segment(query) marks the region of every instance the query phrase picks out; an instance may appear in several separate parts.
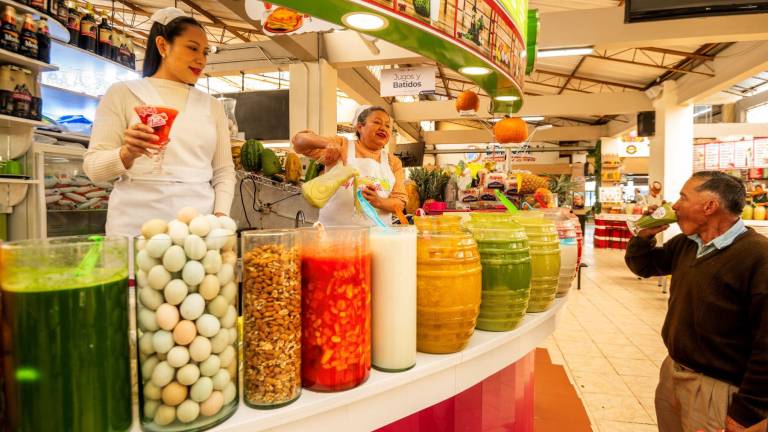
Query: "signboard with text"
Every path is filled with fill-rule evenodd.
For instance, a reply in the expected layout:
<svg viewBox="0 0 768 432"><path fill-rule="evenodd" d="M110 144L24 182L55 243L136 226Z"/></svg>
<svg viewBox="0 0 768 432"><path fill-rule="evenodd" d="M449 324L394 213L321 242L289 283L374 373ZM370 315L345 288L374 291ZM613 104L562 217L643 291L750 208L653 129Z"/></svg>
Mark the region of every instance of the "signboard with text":
<svg viewBox="0 0 768 432"><path fill-rule="evenodd" d="M737 141L715 141L694 145L693 154L693 171L712 170L728 170L739 169L768 168L768 138L756 138Z"/></svg>
<svg viewBox="0 0 768 432"><path fill-rule="evenodd" d="M384 97L417 95L435 93L435 87L436 67L430 66L424 67L399 68L387 69L381 70L380 91L380 95Z"/></svg>

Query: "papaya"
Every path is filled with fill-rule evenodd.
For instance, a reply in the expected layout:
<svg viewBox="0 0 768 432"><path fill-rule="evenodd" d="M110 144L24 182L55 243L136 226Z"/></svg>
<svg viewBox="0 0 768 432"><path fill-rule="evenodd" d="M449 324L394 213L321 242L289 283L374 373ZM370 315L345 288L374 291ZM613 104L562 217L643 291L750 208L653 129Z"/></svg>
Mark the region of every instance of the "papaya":
<svg viewBox="0 0 768 432"><path fill-rule="evenodd" d="M251 172L258 172L261 167L261 153L264 149L263 144L257 140L252 139L245 142L240 151L240 161L244 170Z"/></svg>
<svg viewBox="0 0 768 432"><path fill-rule="evenodd" d="M264 176L270 177L281 172L282 167L277 156L274 151L268 148L264 148L260 154L261 170Z"/></svg>
<svg viewBox="0 0 768 432"><path fill-rule="evenodd" d="M293 152L288 152L286 156L285 165L285 175L286 181L294 184L298 184L301 176L302 167L301 166L301 162L298 155Z"/></svg>

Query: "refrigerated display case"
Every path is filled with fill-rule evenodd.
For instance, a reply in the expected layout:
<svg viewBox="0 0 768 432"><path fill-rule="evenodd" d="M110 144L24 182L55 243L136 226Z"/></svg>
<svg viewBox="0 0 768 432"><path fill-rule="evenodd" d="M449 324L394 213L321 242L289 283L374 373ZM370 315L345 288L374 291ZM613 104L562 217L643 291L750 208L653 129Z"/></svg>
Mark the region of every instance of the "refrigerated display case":
<svg viewBox="0 0 768 432"><path fill-rule="evenodd" d="M25 201L18 205L11 217L10 224L10 235L12 239L33 238L44 238L103 233L105 228L108 200L112 187L112 183L92 183L83 172L82 167L85 150L84 146L43 144L35 143L28 158L27 172L31 173L33 178L39 180L30 190Z"/></svg>

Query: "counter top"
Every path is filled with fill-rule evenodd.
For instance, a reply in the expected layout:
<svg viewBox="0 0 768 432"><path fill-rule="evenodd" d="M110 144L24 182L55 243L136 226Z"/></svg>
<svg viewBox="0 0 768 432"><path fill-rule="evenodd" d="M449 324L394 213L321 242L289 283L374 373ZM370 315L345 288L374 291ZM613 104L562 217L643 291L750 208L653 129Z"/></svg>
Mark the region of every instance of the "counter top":
<svg viewBox="0 0 768 432"><path fill-rule="evenodd" d="M463 391L518 360L534 349L555 330L558 315L566 301L567 297L557 299L552 307L543 313L528 314L518 328L509 332L489 332L476 330L467 348L456 354L436 355L418 353L416 365L413 369L398 373L388 373L372 370L368 381L355 389L336 393L321 393L304 390L297 401L285 407L273 410L258 410L247 407L241 400L239 409L228 421L211 430L218 432L298 431L329 432L340 432L368 431L381 427L440 402Z"/></svg>

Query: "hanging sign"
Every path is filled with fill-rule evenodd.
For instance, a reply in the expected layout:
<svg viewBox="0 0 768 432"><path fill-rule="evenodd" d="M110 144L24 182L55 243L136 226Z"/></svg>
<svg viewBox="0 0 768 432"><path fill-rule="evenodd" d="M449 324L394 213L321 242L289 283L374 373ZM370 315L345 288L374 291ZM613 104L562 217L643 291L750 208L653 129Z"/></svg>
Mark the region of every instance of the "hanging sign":
<svg viewBox="0 0 768 432"><path fill-rule="evenodd" d="M709 170L715 170L719 168L719 143L712 143L705 146L705 168Z"/></svg>
<svg viewBox="0 0 768 432"><path fill-rule="evenodd" d="M719 156L719 169L735 169L734 160L734 144L731 142L727 142L725 143L720 143Z"/></svg>
<svg viewBox="0 0 768 432"><path fill-rule="evenodd" d="M382 69L380 83L380 94L384 97L417 95L422 94L433 94L435 91L435 84L436 68L431 66L424 67Z"/></svg>
<svg viewBox="0 0 768 432"><path fill-rule="evenodd" d="M746 141L739 141L734 144L734 168L749 168L753 166L753 141L750 140Z"/></svg>

